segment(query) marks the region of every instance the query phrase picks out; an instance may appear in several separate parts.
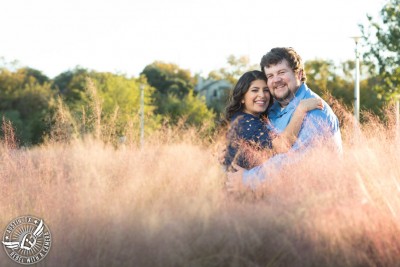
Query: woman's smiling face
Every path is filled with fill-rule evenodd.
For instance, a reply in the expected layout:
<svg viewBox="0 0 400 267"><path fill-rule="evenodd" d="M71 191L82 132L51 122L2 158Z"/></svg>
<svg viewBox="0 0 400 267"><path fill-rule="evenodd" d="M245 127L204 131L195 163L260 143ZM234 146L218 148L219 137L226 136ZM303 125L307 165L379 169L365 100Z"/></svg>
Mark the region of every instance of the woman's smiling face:
<svg viewBox="0 0 400 267"><path fill-rule="evenodd" d="M254 115L254 116L258 116L262 113L265 112L269 104L271 96L266 82L263 80L256 80L251 83L249 88L245 94L241 102L244 104L243 112Z"/></svg>

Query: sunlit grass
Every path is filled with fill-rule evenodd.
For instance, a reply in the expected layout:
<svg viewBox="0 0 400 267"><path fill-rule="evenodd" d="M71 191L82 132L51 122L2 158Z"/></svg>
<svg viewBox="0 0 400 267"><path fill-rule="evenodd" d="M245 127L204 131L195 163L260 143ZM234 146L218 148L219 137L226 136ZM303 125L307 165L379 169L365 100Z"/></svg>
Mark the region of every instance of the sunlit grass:
<svg viewBox="0 0 400 267"><path fill-rule="evenodd" d="M349 120L343 125L344 155L339 159L324 147L310 152L307 158L272 178L254 193L239 197L227 196L224 189L224 176L218 161L218 152L223 145L222 138L201 139L195 129L188 130L167 128L147 138L144 148L129 144L116 147L93 138L70 139L68 143L52 142L29 149L18 149L3 144L0 153L0 179L1 183L0 228L4 229L11 219L28 214L43 218L52 233L53 244L49 254L38 266L400 266L400 250L400 142L395 138L393 127L372 119L355 132ZM18 266L1 251L0 266Z"/></svg>

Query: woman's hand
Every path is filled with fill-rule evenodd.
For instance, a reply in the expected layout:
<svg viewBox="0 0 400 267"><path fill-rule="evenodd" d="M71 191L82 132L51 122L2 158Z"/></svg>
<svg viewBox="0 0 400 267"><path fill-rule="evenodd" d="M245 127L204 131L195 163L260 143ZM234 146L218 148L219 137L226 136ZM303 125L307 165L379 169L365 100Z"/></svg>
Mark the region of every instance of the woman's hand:
<svg viewBox="0 0 400 267"><path fill-rule="evenodd" d="M244 189L243 180L242 182L243 176L243 172L245 169L241 167L234 163L232 163L232 166L238 171L234 172L227 172L227 181L225 182L226 188L229 193L236 193L243 190Z"/></svg>
<svg viewBox="0 0 400 267"><path fill-rule="evenodd" d="M322 99L318 98L308 98L310 99L305 99L300 101L298 108L302 110L302 111L306 113L307 112L316 109L323 109L323 103Z"/></svg>

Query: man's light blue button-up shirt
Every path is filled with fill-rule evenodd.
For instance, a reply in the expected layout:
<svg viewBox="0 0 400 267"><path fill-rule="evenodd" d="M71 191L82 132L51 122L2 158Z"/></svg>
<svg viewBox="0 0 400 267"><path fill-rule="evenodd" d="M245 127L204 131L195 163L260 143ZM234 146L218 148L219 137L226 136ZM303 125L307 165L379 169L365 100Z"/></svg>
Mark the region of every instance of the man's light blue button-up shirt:
<svg viewBox="0 0 400 267"><path fill-rule="evenodd" d="M289 152L300 152L312 146L315 141L323 139L330 139L335 148L338 152L342 152L342 142L338 119L329 106L324 100L324 107L322 110L316 109L308 112L305 118L296 141ZM268 112L268 117L278 133L283 131L288 124L296 108L301 100L311 98L321 98L309 89L304 82L297 91L294 98L290 102L283 110L276 100ZM284 164L290 163L293 159L292 155L289 160L288 152L284 154L278 154L272 157L261 165L254 168L243 173L243 182L247 185L254 187L258 182L268 178L268 168L278 168Z"/></svg>

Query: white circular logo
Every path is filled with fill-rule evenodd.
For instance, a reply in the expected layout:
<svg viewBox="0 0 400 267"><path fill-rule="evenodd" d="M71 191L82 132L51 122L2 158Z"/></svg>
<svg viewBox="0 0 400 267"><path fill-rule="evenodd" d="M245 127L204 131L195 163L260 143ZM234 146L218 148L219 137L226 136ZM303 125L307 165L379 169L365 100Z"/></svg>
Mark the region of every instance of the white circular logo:
<svg viewBox="0 0 400 267"><path fill-rule="evenodd" d="M44 259L50 250L51 244L51 235L49 230L42 219L37 218L33 216L22 216L13 220L7 225L2 242L7 255L13 260L18 263L27 265L34 264Z"/></svg>

